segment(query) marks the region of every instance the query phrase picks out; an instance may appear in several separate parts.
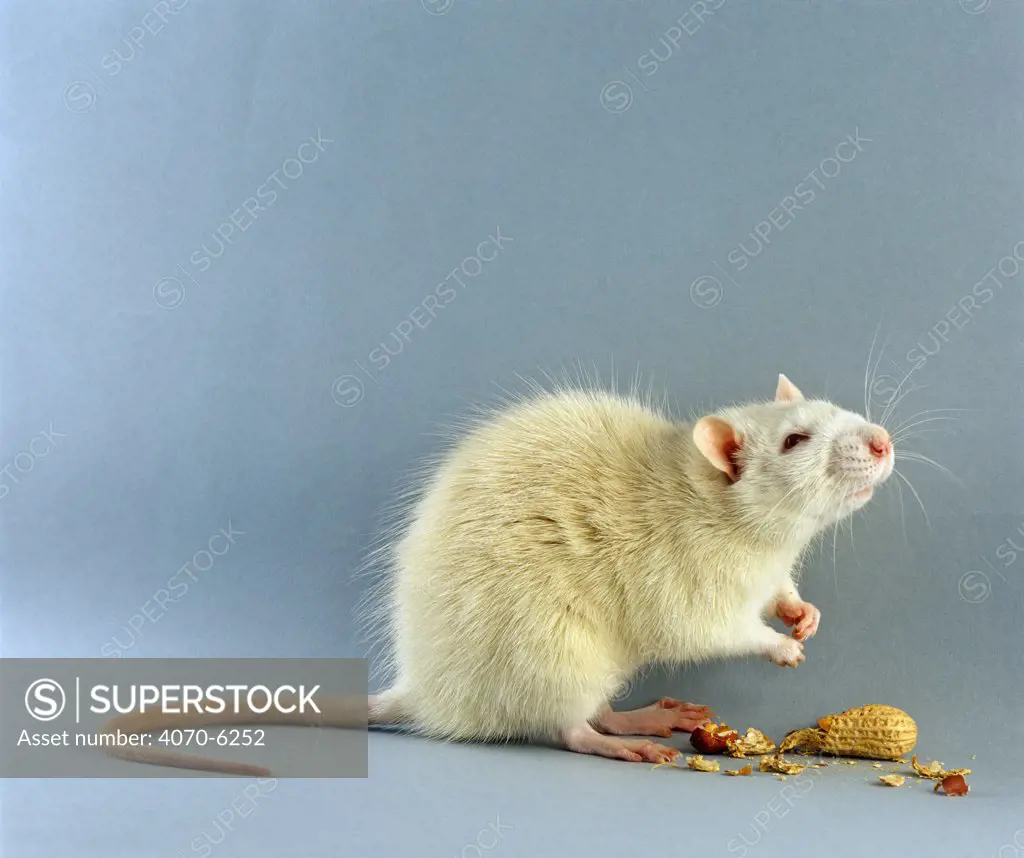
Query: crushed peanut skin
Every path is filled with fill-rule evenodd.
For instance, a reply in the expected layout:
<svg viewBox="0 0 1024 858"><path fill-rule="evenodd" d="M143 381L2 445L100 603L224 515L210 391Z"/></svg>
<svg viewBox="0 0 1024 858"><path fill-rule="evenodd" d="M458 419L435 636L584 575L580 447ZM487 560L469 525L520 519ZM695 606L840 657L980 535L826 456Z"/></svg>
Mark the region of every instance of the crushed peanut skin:
<svg viewBox="0 0 1024 858"><path fill-rule="evenodd" d="M969 786L963 776L959 774L952 774L936 783L933 791L937 793L940 789L948 796L954 797L967 795L969 791Z"/></svg>

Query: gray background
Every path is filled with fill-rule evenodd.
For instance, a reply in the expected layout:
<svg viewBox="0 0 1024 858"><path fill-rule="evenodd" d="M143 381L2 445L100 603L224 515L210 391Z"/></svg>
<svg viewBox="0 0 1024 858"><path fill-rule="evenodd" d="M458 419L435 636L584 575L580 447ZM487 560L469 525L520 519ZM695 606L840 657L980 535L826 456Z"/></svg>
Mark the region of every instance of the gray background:
<svg viewBox="0 0 1024 858"><path fill-rule="evenodd" d="M749 854L889 854L909 850L945 856L1023 855L1020 620L1024 587L1007 539L1021 545L1021 274L1002 278L990 301L934 342L929 333L1022 238L1022 4L997 0L832 3L728 1L697 27L689 3L507 0L188 3L161 26L148 2L35 2L3 4L2 194L3 314L3 655L99 657L117 635L129 657L362 656L352 611L365 582L353 576L400 476L437 446L436 426L525 376L582 363L625 380L637 369L681 411L771 394L779 370L806 390L860 410L868 352L877 325L888 344L873 387L876 413L925 346L930 353L890 425L930 408L970 408L909 444L954 471L962 485L920 462L900 462L929 514L893 482L840 536L812 556L803 593L823 610L822 628L797 672L750 660L651 676L632 690L635 703L667 693L710 704L728 721L778 734L829 712L875 700L905 707L920 721L922 755L975 768L971 797L952 804L921 786L894 792L874 785L871 767L836 767L780 814L780 782L661 771L533 748L449 747L406 736L373 736L368 782L283 781L211 851L216 855L331 854L612 855L664 847L685 855L740 855L735 837L761 835ZM4 855L183 856L245 785L239 781L5 781ZM513 241L380 371L370 355L427 296L498 227ZM728 256L854 130L870 140L741 273ZM330 140L273 201L202 274L189 258L275 173L319 128ZM176 574L189 591L128 637L125 627ZM240 536L218 557L199 554L228 523ZM682 15L693 34L659 41Z"/></svg>

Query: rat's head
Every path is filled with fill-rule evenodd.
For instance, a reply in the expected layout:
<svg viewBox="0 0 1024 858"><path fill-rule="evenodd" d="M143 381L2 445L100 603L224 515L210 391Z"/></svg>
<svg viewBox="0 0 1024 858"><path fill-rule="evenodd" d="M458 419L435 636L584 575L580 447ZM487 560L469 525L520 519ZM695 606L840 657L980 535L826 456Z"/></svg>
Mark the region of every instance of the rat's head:
<svg viewBox="0 0 1024 858"><path fill-rule="evenodd" d="M694 441L701 454L731 482L729 488L751 520L770 526L776 522L788 529L817 530L846 516L865 505L877 487L891 475L895 461L891 439L884 428L870 423L863 417L824 400L808 400L784 375L780 375L774 401L728 408L699 420L693 428Z"/></svg>

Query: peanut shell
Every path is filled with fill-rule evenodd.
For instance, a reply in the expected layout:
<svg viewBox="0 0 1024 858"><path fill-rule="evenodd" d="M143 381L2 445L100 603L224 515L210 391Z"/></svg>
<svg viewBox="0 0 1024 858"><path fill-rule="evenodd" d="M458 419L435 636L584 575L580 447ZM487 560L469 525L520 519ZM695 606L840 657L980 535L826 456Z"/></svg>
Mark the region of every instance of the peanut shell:
<svg viewBox="0 0 1024 858"><path fill-rule="evenodd" d="M907 713L894 707L878 704L870 704L837 714L828 715L818 721L820 727L793 731L786 736L779 748L780 752L792 750L807 753L824 753L833 755L886 760L895 760L915 747L918 733L916 723Z"/></svg>

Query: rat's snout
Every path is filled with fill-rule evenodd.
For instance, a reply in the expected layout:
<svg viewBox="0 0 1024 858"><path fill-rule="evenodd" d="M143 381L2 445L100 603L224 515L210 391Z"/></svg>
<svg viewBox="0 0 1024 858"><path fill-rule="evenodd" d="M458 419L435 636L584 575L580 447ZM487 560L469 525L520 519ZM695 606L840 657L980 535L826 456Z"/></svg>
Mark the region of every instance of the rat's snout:
<svg viewBox="0 0 1024 858"><path fill-rule="evenodd" d="M863 419L850 425L846 432L836 438L835 447L834 471L843 487L851 491L841 502L843 511L848 511L864 505L872 496L876 487L886 481L893 472L895 457L893 441L887 430L879 425L868 423Z"/></svg>
<svg viewBox="0 0 1024 858"><path fill-rule="evenodd" d="M866 439L867 446L872 455L878 459L885 459L892 453L892 441L887 431L881 427L874 427Z"/></svg>

